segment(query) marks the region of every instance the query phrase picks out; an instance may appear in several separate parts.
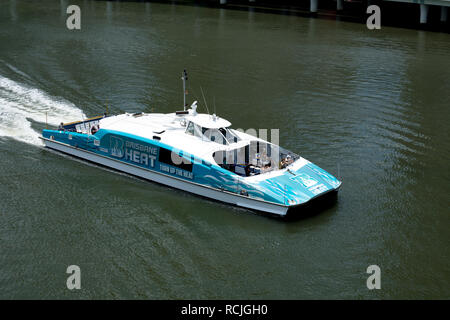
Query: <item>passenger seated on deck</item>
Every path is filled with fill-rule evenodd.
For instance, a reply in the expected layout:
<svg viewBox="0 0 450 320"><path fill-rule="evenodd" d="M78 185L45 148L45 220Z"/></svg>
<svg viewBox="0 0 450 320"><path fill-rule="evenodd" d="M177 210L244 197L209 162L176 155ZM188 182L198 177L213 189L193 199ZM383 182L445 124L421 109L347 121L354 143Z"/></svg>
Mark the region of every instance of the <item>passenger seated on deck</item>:
<svg viewBox="0 0 450 320"><path fill-rule="evenodd" d="M58 128L58 131L65 131L63 124L63 122L61 122Z"/></svg>
<svg viewBox="0 0 450 320"><path fill-rule="evenodd" d="M263 173L271 171L271 164L269 163L265 165L261 168L261 173Z"/></svg>
<svg viewBox="0 0 450 320"><path fill-rule="evenodd" d="M280 168L283 169L289 165L293 163L293 159L292 158L290 155L287 155L286 157L281 160L280 164Z"/></svg>
<svg viewBox="0 0 450 320"><path fill-rule="evenodd" d="M94 125L91 129L91 133L94 134L99 130L99 125L98 124Z"/></svg>
<svg viewBox="0 0 450 320"><path fill-rule="evenodd" d="M287 155L286 160L286 164L289 165L293 163L293 159L292 159L291 155Z"/></svg>

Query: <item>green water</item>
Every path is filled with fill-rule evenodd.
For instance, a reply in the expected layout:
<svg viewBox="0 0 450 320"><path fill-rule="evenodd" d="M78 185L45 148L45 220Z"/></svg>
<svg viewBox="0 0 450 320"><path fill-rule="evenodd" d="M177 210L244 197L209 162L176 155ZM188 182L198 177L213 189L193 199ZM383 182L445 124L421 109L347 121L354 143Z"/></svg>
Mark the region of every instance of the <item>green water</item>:
<svg viewBox="0 0 450 320"><path fill-rule="evenodd" d="M0 298L151 298L310 299L450 298L449 234L450 84L450 35L385 27L372 32L362 24L212 8L136 2L69 1L82 9L81 31L69 31L66 27L68 1L0 1ZM234 128L280 129L280 144L344 179L336 204L315 216L293 222L282 222L87 164L44 149L37 137L47 121L52 125L102 113L107 107L110 112L172 112L182 106L181 72L185 67L189 74L189 100L201 100L200 85L212 107L215 100L216 113L232 122ZM381 267L381 290L366 289L366 268L373 263ZM66 268L73 264L81 267L82 290L68 291Z"/></svg>

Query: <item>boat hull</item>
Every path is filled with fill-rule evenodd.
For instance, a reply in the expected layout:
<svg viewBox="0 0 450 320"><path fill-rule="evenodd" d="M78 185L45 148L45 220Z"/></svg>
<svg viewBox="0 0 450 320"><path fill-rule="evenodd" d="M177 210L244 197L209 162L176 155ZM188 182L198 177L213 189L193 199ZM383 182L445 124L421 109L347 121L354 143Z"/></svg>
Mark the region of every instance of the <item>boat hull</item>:
<svg viewBox="0 0 450 320"><path fill-rule="evenodd" d="M293 207L269 202L257 199L253 199L245 196L218 189L170 176L160 172L150 170L125 162L111 158L86 150L53 140L41 137L46 147L101 165L151 181L182 190L204 197L214 200L234 205L239 207L272 214L279 216L286 216L288 210L292 211Z"/></svg>

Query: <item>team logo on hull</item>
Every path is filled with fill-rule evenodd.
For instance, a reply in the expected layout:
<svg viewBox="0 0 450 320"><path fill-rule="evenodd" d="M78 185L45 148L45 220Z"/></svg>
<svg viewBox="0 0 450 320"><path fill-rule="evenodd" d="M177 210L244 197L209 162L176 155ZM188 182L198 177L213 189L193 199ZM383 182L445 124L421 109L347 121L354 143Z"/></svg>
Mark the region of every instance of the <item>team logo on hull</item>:
<svg viewBox="0 0 450 320"><path fill-rule="evenodd" d="M300 173L295 176L290 178L292 180L297 182L301 184L305 187L308 188L318 183L318 181L314 179L310 176L304 173Z"/></svg>
<svg viewBox="0 0 450 320"><path fill-rule="evenodd" d="M110 151L111 155L118 158L122 158L124 155L124 141L120 138L113 136L110 139Z"/></svg>

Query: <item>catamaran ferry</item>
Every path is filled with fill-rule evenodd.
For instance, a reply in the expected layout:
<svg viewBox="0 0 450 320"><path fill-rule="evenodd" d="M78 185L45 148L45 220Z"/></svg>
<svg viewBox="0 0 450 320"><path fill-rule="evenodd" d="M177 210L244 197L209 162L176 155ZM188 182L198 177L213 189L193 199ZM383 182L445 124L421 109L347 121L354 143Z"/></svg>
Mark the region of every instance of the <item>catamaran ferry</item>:
<svg viewBox="0 0 450 320"><path fill-rule="evenodd" d="M341 181L312 163L296 154L269 142L243 132L232 129L230 122L216 115L198 113L196 100L188 109L184 102L184 110L168 114L154 113L126 113L118 115L105 115L72 123L61 124L57 130L43 130L41 138L47 147L111 168L149 180L205 197L241 207L283 216L291 212L301 212L301 206L330 193L336 193L341 185ZM184 72L182 77L185 88L186 73Z"/></svg>

